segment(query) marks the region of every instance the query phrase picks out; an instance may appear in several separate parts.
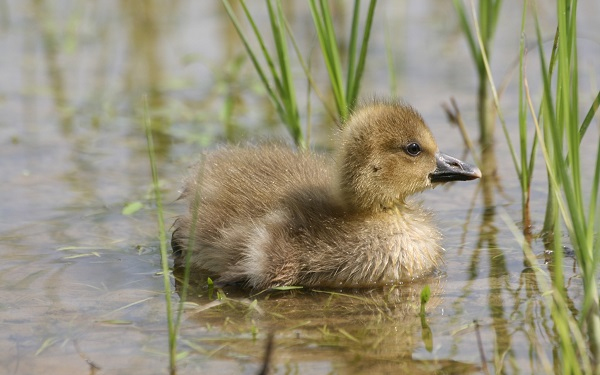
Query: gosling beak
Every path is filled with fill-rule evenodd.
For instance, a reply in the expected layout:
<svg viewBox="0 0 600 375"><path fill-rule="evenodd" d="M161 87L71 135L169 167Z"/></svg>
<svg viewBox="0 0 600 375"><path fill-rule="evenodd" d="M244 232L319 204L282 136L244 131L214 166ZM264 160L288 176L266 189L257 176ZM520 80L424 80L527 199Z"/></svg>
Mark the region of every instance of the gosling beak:
<svg viewBox="0 0 600 375"><path fill-rule="evenodd" d="M482 175L480 170L475 166L464 162L453 157L440 152L435 153L436 161L436 169L429 176L431 183L441 183L453 181L464 181L473 180L481 177Z"/></svg>

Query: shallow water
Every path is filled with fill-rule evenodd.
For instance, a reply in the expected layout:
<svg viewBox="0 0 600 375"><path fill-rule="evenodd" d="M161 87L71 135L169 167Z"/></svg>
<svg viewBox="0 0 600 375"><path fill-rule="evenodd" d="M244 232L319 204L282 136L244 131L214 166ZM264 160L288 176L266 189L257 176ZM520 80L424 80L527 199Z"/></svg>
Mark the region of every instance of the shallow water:
<svg viewBox="0 0 600 375"><path fill-rule="evenodd" d="M56 1L51 3L9 0L0 3L0 163L3 181L0 185L0 322L0 362L6 374L59 373L95 373L98 366L100 374L168 373L167 332L154 203L149 195L151 178L142 121L145 96L155 122L158 160L168 224L184 209L176 200L182 176L199 151L226 141L266 137L286 137L247 60L237 69L243 52L219 2L80 2ZM261 367L268 332L274 332L273 363L277 374L382 373L480 373L484 362L491 371L510 373L538 373L550 370L557 362L552 322L535 278L523 264L522 250L504 220L520 221L519 185L504 141L498 131L496 154L501 191L493 188L486 210L479 183L459 183L422 194L425 206L432 208L445 235L446 263L437 275L414 283L381 290L349 291L281 291L252 297L251 292L225 289L227 299L215 302L204 287L193 290L180 334L179 374L203 372L253 374ZM450 1L379 2L374 30L362 93L384 96L390 92L385 59L384 25L392 32L398 83L398 94L419 109L437 137L441 150L461 157L463 147L458 131L448 126L440 104L455 96L475 138L475 74ZM600 46L593 18L600 10L595 2L580 3L580 59L583 103L597 88ZM493 54L493 69L499 81L510 73L518 53L520 9L503 9ZM533 229L540 229L545 206L546 182L539 162L532 198ZM313 122L312 137L317 148L330 149L329 132L334 126L318 112ZM574 262L565 262L568 291L575 310L582 293ZM513 80L502 97L507 122L515 127L517 96ZM302 2L289 11L293 26L300 31L312 21ZM430 284L433 293L424 321L418 314L420 290ZM592 166L598 128L593 126L589 138L586 164ZM546 10L542 21L549 41L553 34L552 10ZM139 200L144 208L130 216L122 213L123 207ZM308 49L316 43L313 35L303 30L301 44ZM341 26L347 26L350 9L338 8ZM543 244L534 242L534 249L544 270ZM529 66L534 90L536 66ZM228 103L233 103L233 116L226 116Z"/></svg>

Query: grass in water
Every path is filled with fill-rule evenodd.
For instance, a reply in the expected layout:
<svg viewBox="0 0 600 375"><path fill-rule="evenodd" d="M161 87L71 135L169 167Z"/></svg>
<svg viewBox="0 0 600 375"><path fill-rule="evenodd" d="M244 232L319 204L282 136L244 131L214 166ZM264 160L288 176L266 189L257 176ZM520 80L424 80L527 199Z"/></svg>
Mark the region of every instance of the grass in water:
<svg viewBox="0 0 600 375"><path fill-rule="evenodd" d="M504 129L515 167L521 183L524 210L529 198L529 190L532 180L533 162L538 144L544 157L550 188L545 228L553 231L553 261L549 275L541 270L530 248L529 239L522 239L527 263L536 273L541 290L545 291L546 303L550 306L560 359L555 365L564 374L600 373L600 311L597 270L600 259L600 242L594 237L600 230L597 198L600 185L600 147L597 151L592 182L586 181L582 173L581 152L580 145L599 104L600 92L591 103L584 120L580 123L577 48L577 0L558 0L556 9L558 27L549 62L547 64L537 14L533 8L543 87L542 99L537 110L533 102L525 73L526 57L524 36L520 43L519 80L519 140L521 156L517 158L506 128L487 61L485 45L475 22L475 32L499 117ZM582 280L584 295L581 308L577 317L568 309L565 282L563 274L564 254L561 236L564 224L575 252ZM527 118L532 118L537 133L528 151ZM531 4L526 1L523 6L522 31L524 35L526 11ZM592 192L587 199L584 193L586 186Z"/></svg>
<svg viewBox="0 0 600 375"><path fill-rule="evenodd" d="M527 236L529 221L525 219L528 206L535 157L538 147L542 150L549 181L549 194L544 229L552 232L553 263L549 274L540 269L530 247L530 238L522 237L526 264L534 269L541 289L551 310L560 358L554 368L565 374L600 373L600 311L597 270L600 259L600 241L595 237L600 230L599 210L597 198L600 185L600 144L595 156L592 181L587 181L582 173L581 152L581 143L600 103L600 92L592 99L583 122L579 120L580 103L579 98L577 49L577 0L558 0L556 10L558 26L550 57L547 64L537 13L528 0L523 3L519 57L519 140L520 154L517 158L500 106L487 57L486 37L491 36L489 27L479 27L487 22L494 25L496 21L488 17L481 6L486 1L480 1L479 16L488 20L477 21L474 3L470 2L473 19L473 31L466 32L472 54L477 57L479 71L484 70L490 87L494 103L507 140L513 162L521 184L524 232ZM568 308L563 270L564 250L561 236L562 228L566 229L575 252L583 286L584 296L579 313L576 317ZM526 19L526 10L533 9L542 79L542 97L537 109L533 103L525 70L527 54L524 34ZM527 119L532 118L536 133L531 142L527 137ZM456 0L455 4L459 12L464 29L468 28L462 2ZM492 2L484 6L490 10L499 6L499 2ZM592 191L587 198L583 191Z"/></svg>
<svg viewBox="0 0 600 375"><path fill-rule="evenodd" d="M271 101L274 105L280 118L287 128L295 142L301 148L307 148L307 143L300 121L296 89L292 75L292 67L288 42L292 45L298 60L303 69L309 84L321 101L326 111L332 114L326 99L322 94L311 74L308 60L301 52L284 13L281 0L265 0L273 40L274 52L270 52L264 35L258 27L244 0L238 1L258 43L258 48L252 46L243 29L241 23L228 0L221 0ZM316 34L320 45L324 63L327 69L331 89L336 107L337 117L344 120L356 103L366 62L371 28L377 0L370 0L362 32L358 32L361 19L361 0L355 0L353 9L348 52L344 60L340 48L328 2L324 0L310 0L309 5ZM347 64L345 75L342 63L343 59Z"/></svg>
<svg viewBox="0 0 600 375"><path fill-rule="evenodd" d="M171 283L171 274L168 260L167 245L167 238L164 220L164 214L157 170L154 145L151 127L151 119L149 115L148 104L147 98L144 98L144 125L147 142L147 146L152 176L152 180L155 203L157 208L157 215L159 234L159 241L164 289L168 330L169 364L169 369L171 374L175 374L176 370L177 346L176 348L177 328L173 318L173 313L171 297L172 292Z"/></svg>
<svg viewBox="0 0 600 375"><path fill-rule="evenodd" d="M554 222L554 232L553 315L560 341L563 356L562 367L563 373L600 373L600 311L597 270L600 259L600 243L595 237L599 229L597 196L600 182L600 147L597 151L592 182L586 181L582 173L581 142L597 108L598 94L592 103L583 122L579 122L579 99L577 41L577 0L559 0L557 4L558 32L556 52L555 86L552 86L552 66L547 66L543 58L543 47L539 24L535 13L538 46L542 67L544 92L541 107L541 121L536 115L529 91L527 96L530 112L533 117L548 173L554 199L558 208ZM562 223L565 226L576 255L584 290L583 305L579 314L577 325L568 324L567 316L569 312L564 303L566 297L565 282L562 270L564 255L561 239ZM590 184L591 192L585 203L585 184Z"/></svg>
<svg viewBox="0 0 600 375"><path fill-rule="evenodd" d="M333 25L333 21L327 0L309 0L310 8L325 64L327 69L338 112L342 120L346 119L350 111L356 103L367 54L370 34L374 12L376 5L376 0L370 0L359 51L358 47L360 12L360 0L355 0L354 4L347 59L346 83L344 87L343 71L339 45Z"/></svg>
<svg viewBox="0 0 600 375"><path fill-rule="evenodd" d="M494 118L489 96L490 87L488 77L489 66L486 54L489 55L493 38L496 28L502 4L502 0L479 0L478 18L471 25L468 20L467 11L462 0L453 0L455 8L458 14L461 27L467 39L470 53L477 69L479 89L478 90L478 107L480 130L480 142L483 148L492 147L494 140ZM473 0L470 1L473 8L474 8Z"/></svg>
<svg viewBox="0 0 600 375"><path fill-rule="evenodd" d="M287 128L296 144L302 148L306 147L299 116L295 85L292 76L290 58L286 37L285 24L285 17L279 0L274 5L272 0L266 0L268 10L271 29L274 41L276 59L272 57L266 45L265 40L255 21L243 0L239 1L260 47L260 51L252 47L235 13L227 0L221 0L224 6L257 72L264 87L280 118ZM264 62L259 61L259 54L261 54Z"/></svg>

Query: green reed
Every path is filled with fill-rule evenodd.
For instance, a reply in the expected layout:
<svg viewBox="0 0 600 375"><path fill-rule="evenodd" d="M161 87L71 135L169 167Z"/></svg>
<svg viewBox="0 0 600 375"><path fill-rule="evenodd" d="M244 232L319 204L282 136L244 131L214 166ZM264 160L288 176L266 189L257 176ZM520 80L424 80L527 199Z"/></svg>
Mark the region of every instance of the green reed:
<svg viewBox="0 0 600 375"><path fill-rule="evenodd" d="M558 32L556 54L555 85L552 84L552 66L545 63L540 28L536 18L537 39L543 75L543 94L541 106L541 120L537 118L529 95L528 102L543 153L554 198L557 206L554 229L554 257L555 269L553 280L553 293L560 297L565 297L564 279L562 269L564 255L560 235L562 228L559 217L565 226L574 249L582 280L584 293L583 305L578 317L580 334L587 344L586 350L577 352L577 358L569 358L563 362L563 373L582 373L575 360L586 358L590 353L594 373L600 372L600 310L597 269L600 258L600 243L595 237L600 228L600 223L597 219L598 209L597 199L600 180L600 147L597 151L593 181L585 181L582 171L580 144L598 107L600 91L592 103L583 122L579 122L579 93L577 47L577 0L559 0L557 4ZM565 327L566 322L554 318L561 340L561 346L565 352L572 346L573 334L572 327ZM566 313L557 298L553 310L558 310L558 316ZM584 192L586 183L592 188L587 203Z"/></svg>
<svg viewBox="0 0 600 375"><path fill-rule="evenodd" d="M326 110L331 113L326 100L322 95L311 74L308 62L298 47L296 40L283 11L281 0L265 0L268 12L271 33L275 52L270 52L264 34L258 27L244 0L238 1L260 47L253 47L246 35L238 18L228 0L222 0L223 4L270 99L273 103L281 120L286 126L297 145L302 148L307 147L300 120L296 90L291 72L292 68L289 47L290 43L312 89L316 92ZM310 0L309 5L324 62L328 72L329 80L337 112L337 118L345 119L356 102L365 65L376 0L370 0L363 31L359 32L361 1L355 0L349 39L349 46L345 60L347 64L345 81L342 63L342 54L333 24L333 18L330 11L328 2L324 0Z"/></svg>
<svg viewBox="0 0 600 375"><path fill-rule="evenodd" d="M485 53L489 54L491 46L502 4L502 0L480 0L477 21L471 25L468 20L467 11L462 0L453 0L455 8L458 14L461 27L467 39L470 52L478 73L478 81L479 85L478 94L478 107L480 130L480 142L483 148L492 146L494 141L494 120L489 95L489 85Z"/></svg>
<svg viewBox="0 0 600 375"><path fill-rule="evenodd" d="M255 36L260 46L260 52L255 48L251 46L234 11L227 0L222 0L226 10L259 76L262 83L280 118L287 128L298 146L304 148L305 142L300 121L296 96L296 91L291 71L290 55L287 46L285 27L285 17L279 1L274 5L272 1L266 0L269 15L270 24L275 46L276 61L271 55L265 44L265 39L257 26L246 5L245 1L241 0L240 3ZM266 63L260 63L258 56L261 53ZM271 76L271 80L267 77L268 72Z"/></svg>
<svg viewBox="0 0 600 375"><path fill-rule="evenodd" d="M474 29L482 64L485 70L499 117L503 127L515 168L521 182L523 202L523 210L527 209L536 149L541 148L546 166L550 188L544 230L550 229L553 233L554 260L551 269L551 283L544 281L549 277L539 269L529 247L529 239L523 239L524 252L527 262L536 272L540 285L548 298L560 350L560 360L561 372L567 374L600 373L600 311L597 268L600 261L600 241L594 237L600 230L598 195L600 184L600 143L597 151L593 180L586 182L582 172L580 144L600 104L600 91L591 103L583 122L579 121L579 99L577 45L577 0L558 0L557 7L558 28L548 64L536 12L534 16L543 87L542 98L536 110L532 100L525 69L527 55L524 34L527 10L530 5L526 0L523 5L519 59L519 137L520 155L517 157L500 109L497 95L489 67L484 39L475 19ZM584 296L580 313L576 318L567 307L567 299L563 274L564 254L561 238L563 224L566 229L575 252L583 284ZM531 142L527 138L527 120L530 116L533 121L537 133ZM587 183L591 193L586 202L584 191ZM472 4L472 12L475 18L476 12Z"/></svg>
<svg viewBox="0 0 600 375"><path fill-rule="evenodd" d="M159 241L165 298L168 330L169 362L170 373L175 375L176 369L176 361L177 355L176 350L177 328L173 318L173 313L171 299L172 290L169 263L169 256L167 252L167 237L164 219L164 213L155 156L155 150L151 127L151 120L149 114L147 98L145 98L144 105L144 125L147 142L147 146L152 176L152 183L155 202L157 210L157 217L159 229Z"/></svg>
<svg viewBox="0 0 600 375"><path fill-rule="evenodd" d="M317 0L310 0L309 3L315 27L329 76L338 112L341 118L345 119L356 103L366 59L372 22L377 1L370 0L359 51L357 46L359 36L360 6L360 0L355 0L354 5L347 58L346 85L344 90L343 71L340 50L333 25L332 17L326 0L319 0L317 5Z"/></svg>
<svg viewBox="0 0 600 375"><path fill-rule="evenodd" d="M536 135L533 138L531 148L529 151L529 142L527 132L528 128L527 123L527 110L525 86L525 59L526 55L525 36L525 28L528 2L524 1L522 10L521 29L521 37L519 47L519 72L518 77L519 91L518 95L519 99L518 111L519 133L519 152L520 150L519 164L515 163L515 169L519 178L521 189L523 228L524 233L530 234L531 228L531 223L529 205L532 179L538 143ZM507 132L505 134L506 139L511 142Z"/></svg>

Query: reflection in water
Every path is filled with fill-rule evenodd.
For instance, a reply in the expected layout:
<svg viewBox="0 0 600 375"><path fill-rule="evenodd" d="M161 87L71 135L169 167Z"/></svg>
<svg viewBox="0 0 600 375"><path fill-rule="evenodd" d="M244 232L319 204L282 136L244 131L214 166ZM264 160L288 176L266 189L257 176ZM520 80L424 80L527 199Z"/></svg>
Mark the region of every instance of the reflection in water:
<svg viewBox="0 0 600 375"><path fill-rule="evenodd" d="M165 22L177 11L178 1L162 2L164 1L150 0L141 2L125 0L121 0L122 13L128 18L129 44L130 61L125 74L126 89L131 92L139 92L138 106L141 116L150 118L156 154L161 157L168 153L171 143L171 138L168 132L170 125L169 117L161 114L165 104L163 92L164 73L163 69L164 59L160 54L162 41L165 36ZM151 112L145 113L145 103L146 99Z"/></svg>
<svg viewBox="0 0 600 375"><path fill-rule="evenodd" d="M62 131L68 136L72 130L72 109L67 95L67 91L65 83L65 67L59 63L59 50L62 45L61 40L57 34L57 29L52 18L47 17L49 10L46 3L42 0L33 0L32 4L35 18L38 20L38 24L41 29L40 31L48 77L56 112L60 118L62 126Z"/></svg>
<svg viewBox="0 0 600 375"><path fill-rule="evenodd" d="M538 298L543 293L539 288L536 275L532 268L527 267L522 272L519 278L519 283L514 293L515 301L514 311L519 311L524 304L523 317L523 327L516 332L522 331L529 343L529 351L537 356L539 361L544 361L546 356L543 342L557 336L553 326L551 326L550 312L543 301ZM559 373L560 363L557 346L552 346L551 355L553 359L554 367L553 371L550 371L550 366L546 363L542 362L547 373Z"/></svg>
<svg viewBox="0 0 600 375"><path fill-rule="evenodd" d="M504 252L498 245L497 235L499 231L495 223L496 215L496 207L495 194L498 188L497 168L495 148L493 144L483 147L481 155L481 168L484 172L480 182L484 208L481 222L479 228L479 235L476 247L473 251L469 268L469 281L463 289L463 299L472 293L471 287L479 277L478 271L481 267L481 250L487 250L489 266L489 273L488 277L489 285L487 301L491 322L491 328L494 332L493 368L499 373L505 373L504 365L506 357L511 359L514 355L511 344L511 334L505 311L505 304L504 300L508 295L512 295L510 288L510 279ZM513 361L509 361L512 367L512 371L518 370L515 366Z"/></svg>
<svg viewBox="0 0 600 375"><path fill-rule="evenodd" d="M511 337L507 324L507 318L505 317L504 294L506 286L510 285L508 275L509 275L504 254L497 242L498 229L495 223L496 212L495 193L498 185L495 149L491 144L483 148L481 156L483 175L480 181L484 208L481 223L479 227L479 237L471 259L470 269L470 281L464 290L465 295L471 294L469 287L478 277L477 269L480 269L480 256L482 249L487 249L489 266L489 276L488 307L491 319L492 328L495 332L494 357L494 367L497 371L503 368L502 363L507 354L511 355Z"/></svg>
<svg viewBox="0 0 600 375"><path fill-rule="evenodd" d="M182 330L182 341L195 350L214 353L217 358L245 357L257 366L262 358L262 352L269 332L274 333L274 362L281 371L290 366L306 371L307 366L331 366L341 373L362 373L368 369L377 373L410 373L436 372L471 373L479 371L477 366L452 360L415 360L412 354L417 347L431 347L435 339L428 328L425 317L419 317L421 289L426 285L431 285L432 297L427 306L428 313L440 305L444 287L444 277L431 277L409 284L385 289L339 291L329 290L310 290L272 291L252 296L250 292L231 287L218 291L218 299L212 299L206 286L194 286L191 290L185 315L187 320L210 328L209 337L190 337Z"/></svg>
<svg viewBox="0 0 600 375"><path fill-rule="evenodd" d="M497 211L496 192L502 193L496 171L498 171L494 144L482 149L481 159L483 176L480 182L483 204L483 213L480 225L477 246L473 250L469 267L469 278L463 289L463 295L454 303L455 307L459 308L462 299L466 299L474 292L473 287L480 278L479 271L483 262L482 251L487 250L488 255L487 260L489 265L487 302L490 318L489 329L493 330L493 367L496 373L517 373L523 370L525 362L514 360L520 357L515 348L519 345L525 345L530 355L528 366L531 372L535 373L542 369L547 373L559 371L560 365L557 345L548 346L547 342L555 342L557 335L552 325L550 312L543 299L535 273L526 258L522 256L523 267L516 287L512 286L506 251L498 243L499 229L495 222ZM525 219L523 230L527 246L532 246L532 238L529 225ZM526 339L517 345L515 340L522 336ZM571 308L575 305L571 299L567 297ZM552 264L548 270L552 275ZM575 317L578 312L572 310ZM515 324L515 320L521 323Z"/></svg>

